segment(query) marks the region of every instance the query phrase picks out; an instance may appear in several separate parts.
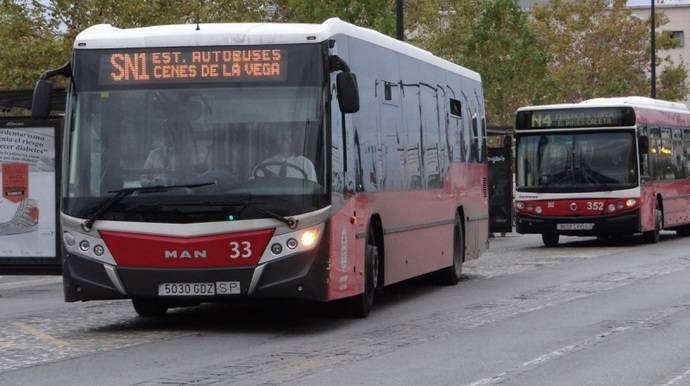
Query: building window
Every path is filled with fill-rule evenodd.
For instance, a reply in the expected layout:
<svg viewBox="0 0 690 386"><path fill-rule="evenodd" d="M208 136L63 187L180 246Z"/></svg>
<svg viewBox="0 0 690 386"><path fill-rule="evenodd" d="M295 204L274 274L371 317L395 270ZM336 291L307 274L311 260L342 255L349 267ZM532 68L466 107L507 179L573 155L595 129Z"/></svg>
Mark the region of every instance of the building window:
<svg viewBox="0 0 690 386"><path fill-rule="evenodd" d="M669 34L672 39L677 41L677 48L685 47L684 46L684 31L670 31Z"/></svg>

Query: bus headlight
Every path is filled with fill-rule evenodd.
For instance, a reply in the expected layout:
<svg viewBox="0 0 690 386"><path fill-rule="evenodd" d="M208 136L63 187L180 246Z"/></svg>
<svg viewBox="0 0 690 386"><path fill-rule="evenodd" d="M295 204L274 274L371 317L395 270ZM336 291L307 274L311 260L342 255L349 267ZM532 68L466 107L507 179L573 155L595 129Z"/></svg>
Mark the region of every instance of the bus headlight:
<svg viewBox="0 0 690 386"><path fill-rule="evenodd" d="M608 205L608 209L610 212L614 212L616 209L616 205L612 203Z"/></svg>
<svg viewBox="0 0 690 386"><path fill-rule="evenodd" d="M525 208L525 204L523 202L519 201L515 203L515 205L517 209L521 210Z"/></svg>
<svg viewBox="0 0 690 386"><path fill-rule="evenodd" d="M626 207L630 208L636 205L636 203L637 203L635 199L627 199L625 202Z"/></svg>
<svg viewBox="0 0 690 386"><path fill-rule="evenodd" d="M535 211L537 214L541 214L542 212L542 208L541 206L537 206L535 207Z"/></svg>
<svg viewBox="0 0 690 386"><path fill-rule="evenodd" d="M313 246L317 239L319 234L319 229L317 228L313 228L304 232L301 237L301 244L306 247L310 247Z"/></svg>

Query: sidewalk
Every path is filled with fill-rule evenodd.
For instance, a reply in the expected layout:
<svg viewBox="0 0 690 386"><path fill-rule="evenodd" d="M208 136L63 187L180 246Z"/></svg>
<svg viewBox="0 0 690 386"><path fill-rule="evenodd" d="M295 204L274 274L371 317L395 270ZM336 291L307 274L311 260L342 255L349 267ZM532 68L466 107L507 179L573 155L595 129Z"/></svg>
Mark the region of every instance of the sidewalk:
<svg viewBox="0 0 690 386"><path fill-rule="evenodd" d="M53 275L17 276L12 276L0 275L0 291L4 290L24 288L59 283L62 281L62 277Z"/></svg>

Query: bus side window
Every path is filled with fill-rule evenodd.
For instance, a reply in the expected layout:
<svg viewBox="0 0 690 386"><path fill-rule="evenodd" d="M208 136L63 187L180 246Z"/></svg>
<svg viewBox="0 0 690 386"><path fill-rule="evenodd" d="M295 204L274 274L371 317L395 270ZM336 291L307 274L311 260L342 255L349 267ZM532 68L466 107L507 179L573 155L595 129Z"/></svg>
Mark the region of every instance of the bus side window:
<svg viewBox="0 0 690 386"><path fill-rule="evenodd" d="M690 176L690 128L685 128L683 131L683 148L685 176Z"/></svg>
<svg viewBox="0 0 690 386"><path fill-rule="evenodd" d="M655 180L663 179L664 172L660 154L661 148L661 143L660 132L659 128L649 128L649 139L650 145L649 150L650 172L650 176Z"/></svg>
<svg viewBox="0 0 690 386"><path fill-rule="evenodd" d="M680 179L685 178L686 172L684 166L683 136L682 129L674 128L672 131L672 158L671 160L674 173L676 179Z"/></svg>

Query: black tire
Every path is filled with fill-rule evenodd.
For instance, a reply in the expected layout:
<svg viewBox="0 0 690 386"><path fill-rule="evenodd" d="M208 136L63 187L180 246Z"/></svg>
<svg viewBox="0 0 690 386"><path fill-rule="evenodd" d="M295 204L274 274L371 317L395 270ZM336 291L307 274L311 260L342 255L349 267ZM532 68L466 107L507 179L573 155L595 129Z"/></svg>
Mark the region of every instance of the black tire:
<svg viewBox="0 0 690 386"><path fill-rule="evenodd" d="M559 234L554 232L549 232L551 233L542 233L541 237L542 237L543 244L547 247L554 247L558 245L559 240L560 236Z"/></svg>
<svg viewBox="0 0 690 386"><path fill-rule="evenodd" d="M454 228L453 241L453 256L452 265L439 271L439 283L443 285L455 285L460 281L462 274L462 267L465 257L464 228L460 217L456 215Z"/></svg>
<svg viewBox="0 0 690 386"><path fill-rule="evenodd" d="M155 299L132 299L132 303L135 311L139 316L144 317L156 317L165 315L169 306Z"/></svg>
<svg viewBox="0 0 690 386"><path fill-rule="evenodd" d="M690 226L686 225L676 229L677 236L680 237L685 237L690 236Z"/></svg>
<svg viewBox="0 0 690 386"><path fill-rule="evenodd" d="M660 238L660 231L662 227L663 221L663 212L660 205L658 201L657 202L654 213L654 221L655 225L654 230L645 232L643 232L643 238L646 243L651 244L655 244L659 242Z"/></svg>
<svg viewBox="0 0 690 386"><path fill-rule="evenodd" d="M377 290L383 285L380 279L382 276L379 270L381 266L379 251L374 232L370 229L365 248L365 291L362 293L346 300L346 307L348 315L359 318L363 318L368 316L373 306Z"/></svg>

